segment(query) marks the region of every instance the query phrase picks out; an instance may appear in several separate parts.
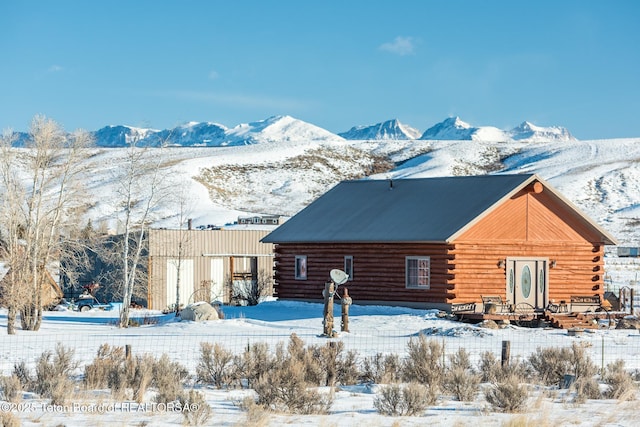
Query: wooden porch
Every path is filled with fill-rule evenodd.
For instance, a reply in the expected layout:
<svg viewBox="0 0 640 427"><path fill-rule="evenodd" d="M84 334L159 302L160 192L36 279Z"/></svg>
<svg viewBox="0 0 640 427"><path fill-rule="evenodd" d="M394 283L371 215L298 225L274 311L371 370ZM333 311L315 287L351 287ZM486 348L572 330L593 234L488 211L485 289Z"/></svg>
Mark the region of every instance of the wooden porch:
<svg viewBox="0 0 640 427"><path fill-rule="evenodd" d="M458 320L468 322L477 323L486 320L492 320L498 323L508 323L526 327L538 327L545 326L563 329L598 329L615 328L617 321L630 313L617 311L596 311L582 312L556 313L546 310L542 311L514 311L490 313L474 312L456 313Z"/></svg>

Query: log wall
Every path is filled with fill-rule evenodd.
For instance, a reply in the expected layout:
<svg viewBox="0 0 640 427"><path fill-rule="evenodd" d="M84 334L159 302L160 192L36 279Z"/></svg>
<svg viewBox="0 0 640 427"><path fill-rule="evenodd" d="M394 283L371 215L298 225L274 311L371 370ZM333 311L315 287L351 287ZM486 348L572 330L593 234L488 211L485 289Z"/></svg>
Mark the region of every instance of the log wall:
<svg viewBox="0 0 640 427"><path fill-rule="evenodd" d="M453 296L451 292L453 286L450 282L453 276L449 269L449 261L451 257L448 253L450 246L446 245L413 243L415 244L374 243L368 244L319 244L278 244L275 249L276 273L276 294L279 298L292 299L318 300L322 298L322 291L326 282L330 280L329 274L332 269L344 269L344 256L353 256L353 278L345 284L353 301L401 301L415 303L427 302L437 304L448 303ZM406 289L405 284L405 256L430 256L431 289ZM307 280L294 279L295 255L307 255Z"/></svg>
<svg viewBox="0 0 640 427"><path fill-rule="evenodd" d="M497 266L499 261L511 257L545 258L555 261L555 266L548 271L549 300L569 300L570 295L586 295L603 294L604 245L585 243L579 244L538 242L504 243L489 246L471 242L457 242L450 254L454 256L450 266L455 274L449 283L455 290L456 297L452 303L481 302L480 295L499 295L506 299L506 268Z"/></svg>

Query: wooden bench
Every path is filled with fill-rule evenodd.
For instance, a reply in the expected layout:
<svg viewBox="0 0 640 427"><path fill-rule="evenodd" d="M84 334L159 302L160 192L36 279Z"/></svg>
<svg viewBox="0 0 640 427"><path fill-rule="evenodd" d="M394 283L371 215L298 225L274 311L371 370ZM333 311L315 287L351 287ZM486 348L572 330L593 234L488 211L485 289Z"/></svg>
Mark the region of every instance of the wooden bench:
<svg viewBox="0 0 640 427"><path fill-rule="evenodd" d="M572 295L570 298L570 312L579 311L587 311L591 308L597 309L601 307L601 299L599 295ZM573 308L582 308L582 310L576 310Z"/></svg>
<svg viewBox="0 0 640 427"><path fill-rule="evenodd" d="M488 296L481 296L483 304L483 312L486 314L493 314L489 312L492 311L490 307L493 306L496 308L492 313L499 312L503 312L508 311L508 307L506 303L501 296L495 295L490 295Z"/></svg>

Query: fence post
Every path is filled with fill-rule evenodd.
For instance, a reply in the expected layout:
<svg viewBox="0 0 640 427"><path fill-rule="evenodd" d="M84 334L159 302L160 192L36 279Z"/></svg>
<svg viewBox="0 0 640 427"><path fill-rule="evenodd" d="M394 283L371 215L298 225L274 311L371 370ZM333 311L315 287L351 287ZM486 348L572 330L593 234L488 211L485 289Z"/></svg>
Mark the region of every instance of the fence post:
<svg viewBox="0 0 640 427"><path fill-rule="evenodd" d="M130 360L131 358L131 346L130 344L126 344L125 347L125 356L126 360Z"/></svg>
<svg viewBox="0 0 640 427"><path fill-rule="evenodd" d="M502 341L501 365L503 367L507 366L509 365L510 353L510 341Z"/></svg>
<svg viewBox="0 0 640 427"><path fill-rule="evenodd" d="M602 338L601 355L601 370L600 372L601 376L604 375L605 361L605 338L603 334Z"/></svg>

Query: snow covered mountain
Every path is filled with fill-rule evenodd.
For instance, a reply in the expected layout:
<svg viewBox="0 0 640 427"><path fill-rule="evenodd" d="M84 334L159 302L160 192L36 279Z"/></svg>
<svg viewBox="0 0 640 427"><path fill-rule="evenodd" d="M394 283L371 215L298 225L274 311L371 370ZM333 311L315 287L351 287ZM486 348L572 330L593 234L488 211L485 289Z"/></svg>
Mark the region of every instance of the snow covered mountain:
<svg viewBox="0 0 640 427"><path fill-rule="evenodd" d="M420 131L400 122L396 119L392 119L384 122L369 126L358 126L352 127L349 131L337 134L340 136L348 140L401 140L418 139L420 136Z"/></svg>
<svg viewBox="0 0 640 427"><path fill-rule="evenodd" d="M576 138L572 136L566 128L554 126L550 127L539 127L529 122L526 121L521 124L510 131L509 134L512 140L519 141L530 141L534 142L553 141L575 141Z"/></svg>
<svg viewBox="0 0 640 427"><path fill-rule="evenodd" d="M190 122L171 129L160 130L122 125L108 125L92 133L96 146L114 148L127 146L133 142L142 147L176 146L181 147L217 147L247 145L283 141L305 141L318 142L347 140L356 141L362 140L375 141L424 140L465 140L502 142L507 141L524 141L533 142L556 141L575 141L574 137L564 127L540 127L526 121L514 128L506 131L490 126L474 127L456 117L448 118L433 126L423 133L416 129L395 119L367 126L354 126L349 131L336 134L304 121L286 115L273 117L228 128L221 124L210 122ZM14 146L23 147L28 139L28 134L24 132L16 132Z"/></svg>
<svg viewBox="0 0 640 427"><path fill-rule="evenodd" d="M538 127L526 121L511 130L505 131L492 126L474 127L463 121L458 117L450 117L428 129L421 135L419 139L424 140L463 140L486 141L502 142L507 141L526 141L531 142L554 141L572 141L576 140L569 132L568 130L562 127Z"/></svg>
<svg viewBox="0 0 640 427"><path fill-rule="evenodd" d="M135 140L137 146L158 147L162 145L189 147L215 147L245 145L285 140L296 140L321 141L341 138L334 134L316 126L288 116L274 116L267 119L246 124L242 124L230 129L223 125L209 122L192 122L169 129L161 130L145 129L127 126L107 126L93 133L97 147L125 147Z"/></svg>

